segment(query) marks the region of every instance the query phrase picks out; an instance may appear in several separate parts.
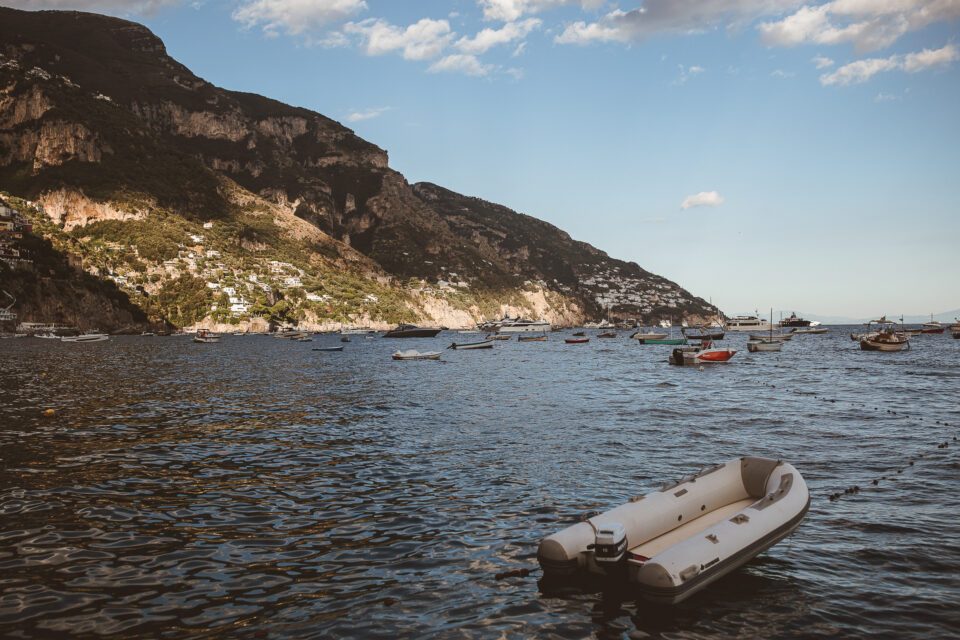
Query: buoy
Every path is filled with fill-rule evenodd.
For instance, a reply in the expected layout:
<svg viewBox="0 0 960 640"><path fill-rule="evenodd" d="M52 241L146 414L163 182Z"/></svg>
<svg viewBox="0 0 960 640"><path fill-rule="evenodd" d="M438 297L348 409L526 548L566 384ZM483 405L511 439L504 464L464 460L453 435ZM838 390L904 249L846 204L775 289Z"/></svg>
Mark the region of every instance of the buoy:
<svg viewBox="0 0 960 640"><path fill-rule="evenodd" d="M55 415L55 413L56 413L54 409L47 409L43 411L43 415L47 417L51 417Z"/></svg>

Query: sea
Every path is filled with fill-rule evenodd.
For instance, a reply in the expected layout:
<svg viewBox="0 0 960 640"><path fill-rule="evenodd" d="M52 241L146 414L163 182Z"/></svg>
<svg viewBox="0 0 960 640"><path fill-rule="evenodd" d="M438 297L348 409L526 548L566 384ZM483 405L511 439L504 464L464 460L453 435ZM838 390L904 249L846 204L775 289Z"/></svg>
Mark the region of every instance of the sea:
<svg viewBox="0 0 960 640"><path fill-rule="evenodd" d="M669 346L639 345L626 335L569 346L557 331L545 342L498 341L490 351L446 350L447 345L480 337L452 332L414 340L317 335L311 343L260 336L225 336L219 344L194 344L189 337L113 337L108 342L81 344L26 338L0 341L0 638L220 638L950 638L960 634L960 342L948 334L916 336L905 353L862 352L849 336L852 327L831 327L830 334L797 336L778 353L747 353L745 335L729 334L722 344L739 350L730 363L687 368L668 365ZM678 606L649 604L627 589L593 583L547 584L536 561L541 538L699 469L746 455L780 458L797 467L810 488L811 509L795 534ZM393 350L442 350L440 361L393 361ZM343 345L342 353L312 350Z"/></svg>

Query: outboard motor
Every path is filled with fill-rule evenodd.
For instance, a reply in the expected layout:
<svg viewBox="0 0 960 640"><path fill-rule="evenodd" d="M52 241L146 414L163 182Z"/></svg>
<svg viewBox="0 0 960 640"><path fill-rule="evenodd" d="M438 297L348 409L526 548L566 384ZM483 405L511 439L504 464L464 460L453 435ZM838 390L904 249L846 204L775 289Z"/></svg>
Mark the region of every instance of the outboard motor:
<svg viewBox="0 0 960 640"><path fill-rule="evenodd" d="M593 546L594 560L599 567L609 570L617 566L626 555L627 548L626 529L621 523L610 523L603 525L596 530L595 542Z"/></svg>

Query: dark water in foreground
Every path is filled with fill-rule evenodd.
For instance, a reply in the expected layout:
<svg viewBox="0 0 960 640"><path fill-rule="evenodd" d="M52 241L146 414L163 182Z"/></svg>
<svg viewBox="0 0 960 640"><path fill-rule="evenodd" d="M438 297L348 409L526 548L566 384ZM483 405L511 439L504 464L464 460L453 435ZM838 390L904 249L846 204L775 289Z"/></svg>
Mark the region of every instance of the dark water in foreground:
<svg viewBox="0 0 960 640"><path fill-rule="evenodd" d="M624 337L568 346L554 333L548 343L498 343L494 351L444 351L443 362L392 362L387 355L398 348L434 348L471 337L443 334L435 340L354 339L343 353L312 353L311 347L340 343L332 335L299 344L262 337L227 337L220 345L195 345L186 338L115 338L105 343L72 345L34 339L0 340L0 636L38 638L79 635L270 638L428 636L432 637L683 638L855 637L940 638L960 635L960 443L960 341L946 336L918 336L910 353L861 353L840 329L830 336L798 336L779 354L738 354L731 363L700 371L667 366L668 346L639 346ZM574 589L542 593L536 559L538 539L576 521L583 511L608 509L690 471L746 454L782 457L798 467L811 489L812 505L806 521L792 537L679 607L650 606L625 595ZM854 485L864 490L831 503L826 496ZM531 576L497 580L495 573L532 568ZM725 341L743 348L744 335Z"/></svg>

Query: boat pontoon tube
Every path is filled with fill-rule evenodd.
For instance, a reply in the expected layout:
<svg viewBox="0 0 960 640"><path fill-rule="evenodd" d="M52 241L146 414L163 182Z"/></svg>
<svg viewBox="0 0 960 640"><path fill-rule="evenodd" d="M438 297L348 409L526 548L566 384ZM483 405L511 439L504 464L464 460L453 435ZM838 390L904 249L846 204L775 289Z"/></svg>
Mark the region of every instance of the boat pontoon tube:
<svg viewBox="0 0 960 640"><path fill-rule="evenodd" d="M647 599L665 602L679 602L743 564L792 533L800 524L809 507L809 494L804 480L793 466L778 460L755 457L745 457L707 468L693 475L547 537L540 544L538 558L546 577L574 575L581 572L608 575L614 573L608 555L611 533L621 531L626 540L626 552L619 566Z"/></svg>

